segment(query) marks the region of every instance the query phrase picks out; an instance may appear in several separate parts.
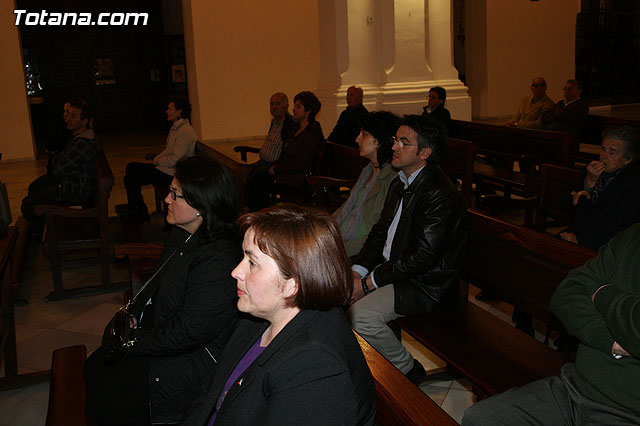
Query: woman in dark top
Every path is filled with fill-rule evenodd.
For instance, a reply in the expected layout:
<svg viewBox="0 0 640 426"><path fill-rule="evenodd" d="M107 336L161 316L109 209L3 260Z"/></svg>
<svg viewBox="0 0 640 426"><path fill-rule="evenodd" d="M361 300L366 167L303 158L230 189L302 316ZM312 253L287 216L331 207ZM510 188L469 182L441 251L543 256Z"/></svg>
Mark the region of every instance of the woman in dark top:
<svg viewBox="0 0 640 426"><path fill-rule="evenodd" d="M85 378L87 389L87 415L99 425L147 425L153 423L180 423L185 418L192 403L208 390L217 366L217 361L237 321L235 282L230 274L242 254L235 221L237 217L237 197L235 183L228 170L218 163L203 157L191 157L178 162L166 201L168 205L167 222L174 225L158 264L161 271L152 279L159 285L151 297L138 298L132 309L143 312L139 324L133 324L136 341L129 349L125 358L114 365L104 362L102 347L95 351L87 360L85 366Z"/></svg>
<svg viewBox="0 0 640 426"><path fill-rule="evenodd" d="M443 87L435 86L429 90L428 99L428 105L423 108L422 116L429 116L438 120L450 131L451 117L450 112L445 107L446 91Z"/></svg>
<svg viewBox="0 0 640 426"><path fill-rule="evenodd" d="M314 120L322 105L315 95L309 91L304 91L297 94L294 98L293 118L297 121L297 126L289 140L285 141L280 158L274 165L270 167L267 173L253 176L247 183L249 210L254 211L269 205L271 193L275 190L274 184L282 185L292 191L304 191L308 175L315 172L314 168L317 164L324 140L323 133L319 122Z"/></svg>
<svg viewBox="0 0 640 426"><path fill-rule="evenodd" d="M350 265L337 225L328 214L310 209L284 204L240 217L240 224L244 237L243 246L244 258L231 274L237 279L238 309L250 315L240 320L221 358L214 382L207 396L187 420L185 425L323 425L373 425L375 413L375 393L373 380L361 350L347 321L342 307L350 298L352 287Z"/></svg>

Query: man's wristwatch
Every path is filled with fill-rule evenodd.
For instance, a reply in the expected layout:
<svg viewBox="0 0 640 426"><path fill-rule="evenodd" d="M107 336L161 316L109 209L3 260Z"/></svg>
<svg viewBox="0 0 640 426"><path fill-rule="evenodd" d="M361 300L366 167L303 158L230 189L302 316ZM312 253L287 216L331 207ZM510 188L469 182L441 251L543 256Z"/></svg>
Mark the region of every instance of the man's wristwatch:
<svg viewBox="0 0 640 426"><path fill-rule="evenodd" d="M366 278L362 278L361 281L363 289L364 295L367 295L373 291L374 290L369 289L369 288L366 282L367 278L365 277Z"/></svg>

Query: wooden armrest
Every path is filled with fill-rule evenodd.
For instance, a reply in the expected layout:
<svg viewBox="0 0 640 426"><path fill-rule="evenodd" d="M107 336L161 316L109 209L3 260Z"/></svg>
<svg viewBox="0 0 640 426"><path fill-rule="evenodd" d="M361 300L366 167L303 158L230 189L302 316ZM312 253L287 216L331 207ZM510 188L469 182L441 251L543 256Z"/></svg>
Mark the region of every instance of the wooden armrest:
<svg viewBox="0 0 640 426"><path fill-rule="evenodd" d="M159 258L163 248L161 245L152 244L136 243L122 243L114 246L114 255L118 258L123 258L129 256L133 256L147 258Z"/></svg>
<svg viewBox="0 0 640 426"><path fill-rule="evenodd" d="M96 207L85 209L80 209L67 206L56 205L50 204L40 204L35 206L34 213L37 215L51 215L73 218L98 217L98 211Z"/></svg>
<svg viewBox="0 0 640 426"><path fill-rule="evenodd" d="M247 152L259 154L260 150L260 149L255 147L247 146L235 146L234 148L234 152L240 152L241 154L241 159L243 162L247 162Z"/></svg>
<svg viewBox="0 0 640 426"><path fill-rule="evenodd" d="M332 187L336 188L345 187L351 188L356 184L357 179L341 179L333 178L325 176L310 176L307 180L308 185L312 187Z"/></svg>

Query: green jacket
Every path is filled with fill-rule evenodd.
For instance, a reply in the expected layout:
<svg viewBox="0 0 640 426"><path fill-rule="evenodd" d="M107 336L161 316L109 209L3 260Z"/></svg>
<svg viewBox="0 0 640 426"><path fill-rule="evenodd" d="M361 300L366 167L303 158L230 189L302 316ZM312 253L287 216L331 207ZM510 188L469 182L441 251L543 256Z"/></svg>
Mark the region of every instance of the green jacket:
<svg viewBox="0 0 640 426"><path fill-rule="evenodd" d="M600 249L598 256L586 262L584 266L571 271L555 292L551 301L551 308L570 333L580 340L576 361L572 370L572 376L579 391L588 398L613 407L640 412L640 326L640 264L638 260L640 253L640 223L618 234ZM612 346L615 340L633 356L615 359L612 354ZM592 302L592 295L604 284L609 286L600 290Z"/></svg>
<svg viewBox="0 0 640 426"><path fill-rule="evenodd" d="M386 163L381 169L376 181L363 202L363 221L362 226L366 232L358 238L349 241L345 241L348 256L354 256L358 254L363 245L366 240L370 230L379 220L381 211L384 205L389 186L397 174L392 168L390 164ZM339 213L348 203L346 202L332 214L334 219ZM359 180L363 178L361 173ZM353 193L349 196L355 196Z"/></svg>

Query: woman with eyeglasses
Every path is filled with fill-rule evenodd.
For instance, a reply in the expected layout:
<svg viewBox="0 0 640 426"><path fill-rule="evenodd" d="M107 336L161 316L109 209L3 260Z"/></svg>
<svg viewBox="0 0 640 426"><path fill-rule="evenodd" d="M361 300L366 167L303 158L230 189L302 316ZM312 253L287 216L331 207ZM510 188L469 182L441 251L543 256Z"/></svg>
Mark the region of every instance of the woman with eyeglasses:
<svg viewBox="0 0 640 426"><path fill-rule="evenodd" d="M363 169L347 200L344 204L332 214L340 227L349 257L358 254L372 227L378 221L391 181L398 175L391 167L393 139L398 127L399 118L390 112L380 111L363 114L359 120L361 131L356 139L359 149L359 155L371 161Z"/></svg>
<svg viewBox="0 0 640 426"><path fill-rule="evenodd" d="M135 313L141 312L139 323L130 321L135 342L125 353L124 358L113 365L105 360L103 346L95 351L85 362L85 379L87 390L87 414L97 425L131 425L170 424L182 422L194 401L208 390L217 367L218 358L235 326L237 317L235 280L230 275L242 255L236 222L238 212L236 186L233 178L225 167L205 157L195 156L179 161L165 201L168 205L167 222L174 226L163 249L157 272L130 309Z"/></svg>

